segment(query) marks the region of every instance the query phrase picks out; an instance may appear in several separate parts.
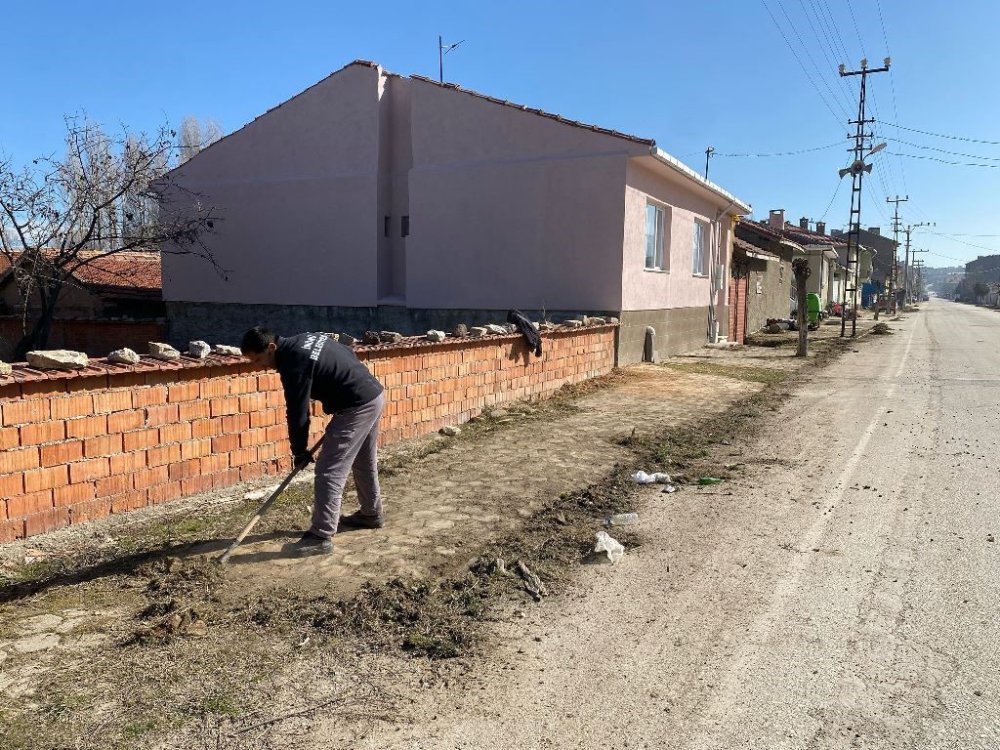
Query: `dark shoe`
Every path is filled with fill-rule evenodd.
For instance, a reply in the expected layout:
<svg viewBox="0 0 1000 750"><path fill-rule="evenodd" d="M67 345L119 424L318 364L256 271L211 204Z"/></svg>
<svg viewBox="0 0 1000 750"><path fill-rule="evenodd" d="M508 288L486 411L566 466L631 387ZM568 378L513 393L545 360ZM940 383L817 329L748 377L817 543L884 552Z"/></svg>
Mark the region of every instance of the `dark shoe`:
<svg viewBox="0 0 1000 750"><path fill-rule="evenodd" d="M292 554L300 556L307 556L332 553L333 549L333 542L329 539L318 536L310 531L306 531L298 541L288 544L283 547L283 551Z"/></svg>
<svg viewBox="0 0 1000 750"><path fill-rule="evenodd" d="M338 529L342 528L349 529L378 529L384 527L384 516L380 514L372 516L368 515L364 515L361 511L340 517Z"/></svg>

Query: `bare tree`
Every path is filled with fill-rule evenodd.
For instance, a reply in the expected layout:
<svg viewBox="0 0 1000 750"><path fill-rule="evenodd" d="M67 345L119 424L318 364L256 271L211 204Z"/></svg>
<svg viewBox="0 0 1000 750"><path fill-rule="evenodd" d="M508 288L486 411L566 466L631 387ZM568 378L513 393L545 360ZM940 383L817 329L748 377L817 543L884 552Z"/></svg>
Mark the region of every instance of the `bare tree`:
<svg viewBox="0 0 1000 750"><path fill-rule="evenodd" d="M67 117L67 154L63 159L39 158L18 169L10 159L0 159L0 252L12 269L0 282L0 289L16 284L22 320L21 338L14 348L14 356L22 360L27 351L46 346L60 296L73 282L73 273L98 258L134 250L158 251L165 243L173 252L201 256L219 270L204 239L220 217L195 194L177 185L167 173L177 133L164 126L152 135L123 131L121 138L112 138L102 128L83 117ZM169 191L170 201L162 207L157 204Z"/></svg>
<svg viewBox="0 0 1000 750"><path fill-rule="evenodd" d="M204 126L196 117L188 115L183 119L178 137L178 163L184 163L202 150L218 140L222 137L222 131L217 122L210 118L205 121Z"/></svg>

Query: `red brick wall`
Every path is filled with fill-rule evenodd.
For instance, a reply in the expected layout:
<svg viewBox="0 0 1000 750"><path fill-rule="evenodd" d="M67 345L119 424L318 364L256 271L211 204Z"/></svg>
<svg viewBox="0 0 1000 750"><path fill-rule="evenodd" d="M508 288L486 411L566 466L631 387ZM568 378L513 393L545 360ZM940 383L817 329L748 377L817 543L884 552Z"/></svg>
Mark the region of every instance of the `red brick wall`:
<svg viewBox="0 0 1000 750"><path fill-rule="evenodd" d="M166 341L166 322L157 320L146 321L117 319L58 319L53 322L52 330L45 348L52 349L67 349L84 352L91 356L103 357L113 350L126 347L141 353L147 351L149 341ZM5 358L21 338L22 322L19 316L0 316L0 358Z"/></svg>
<svg viewBox="0 0 1000 750"><path fill-rule="evenodd" d="M13 378L0 377L0 543L289 470L290 462L282 392L276 372L255 370L240 357L213 357L207 362L191 360L168 364L146 359L135 367L101 364L70 374L43 373L18 366ZM613 325L544 333L544 357L530 356L520 336L493 336L489 338L357 348L357 353L386 387L387 405L382 424L382 444L436 431L446 424L462 423L488 406L512 400L550 395L562 386L610 372L615 361ZM326 420L315 404L311 441L319 438Z"/></svg>

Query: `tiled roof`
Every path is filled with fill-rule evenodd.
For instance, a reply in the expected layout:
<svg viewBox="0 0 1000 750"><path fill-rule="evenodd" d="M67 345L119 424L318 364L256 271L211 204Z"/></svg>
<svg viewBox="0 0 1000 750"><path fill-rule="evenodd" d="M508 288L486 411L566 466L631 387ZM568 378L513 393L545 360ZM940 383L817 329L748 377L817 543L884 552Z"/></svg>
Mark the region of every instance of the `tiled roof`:
<svg viewBox="0 0 1000 750"><path fill-rule="evenodd" d="M157 252L125 251L109 254L91 250L84 250L77 255L77 259L88 261L73 272L73 276L80 284L99 287L104 291L151 292L162 290L161 255ZM7 272L11 265L6 255L0 253L0 277ZM21 252L16 251L13 255L15 263ZM57 251L53 249L43 252L54 255Z"/></svg>
<svg viewBox="0 0 1000 750"><path fill-rule="evenodd" d="M734 249L756 256L762 256L770 258L779 258L777 254L757 246L738 237L734 236L733 241Z"/></svg>

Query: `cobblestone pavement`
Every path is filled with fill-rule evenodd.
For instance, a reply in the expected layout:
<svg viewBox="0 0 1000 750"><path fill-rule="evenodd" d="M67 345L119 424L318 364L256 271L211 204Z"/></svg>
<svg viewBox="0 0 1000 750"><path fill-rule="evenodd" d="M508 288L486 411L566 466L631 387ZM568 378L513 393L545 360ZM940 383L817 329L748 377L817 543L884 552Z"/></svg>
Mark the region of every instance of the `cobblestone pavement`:
<svg viewBox="0 0 1000 750"><path fill-rule="evenodd" d="M715 374L690 372L668 366L703 359L716 363L781 369L800 366L787 349L754 349L763 359L751 361L743 360L745 350L728 348L688 357L670 358L664 365L645 365L627 368L620 383L575 400L568 410L547 413L543 419L532 418L531 412L509 417L515 421L490 434L454 440L446 449L412 463L404 472L383 479L387 525L381 530L351 531L336 535L333 555L295 560L282 555L280 541L239 548L230 564L250 576L279 580L285 578L325 580L327 586L351 588L359 582L401 574L425 575L485 537L515 524L519 515L530 516L547 498L585 487L605 476L626 453L616 442L636 430L637 437L669 426L690 424L725 410L731 403L761 388L756 382ZM303 507L311 500L308 484L300 490ZM357 500L345 496L345 511L350 512Z"/></svg>

